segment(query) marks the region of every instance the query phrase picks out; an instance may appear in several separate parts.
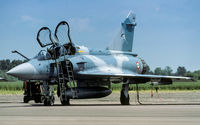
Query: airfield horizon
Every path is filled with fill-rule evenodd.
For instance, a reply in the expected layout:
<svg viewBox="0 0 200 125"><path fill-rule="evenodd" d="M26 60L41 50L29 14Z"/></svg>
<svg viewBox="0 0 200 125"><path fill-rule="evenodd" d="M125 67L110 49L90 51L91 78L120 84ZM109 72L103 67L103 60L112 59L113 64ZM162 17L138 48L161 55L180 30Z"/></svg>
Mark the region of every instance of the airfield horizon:
<svg viewBox="0 0 200 125"><path fill-rule="evenodd" d="M147 83L145 84L139 84L139 88L140 92L149 92L151 89L151 87L153 91L155 91L155 87L157 87L159 88L159 92L189 92L200 91L200 80L196 82L184 82L176 83L176 82L171 85L153 86L153 87L151 86ZM0 85L0 94L23 94L23 81L17 81L13 82L1 82ZM113 93L119 93L121 89L121 84L111 84L111 89ZM136 93L135 85L131 83L129 92L132 93ZM56 91L55 92L56 94Z"/></svg>

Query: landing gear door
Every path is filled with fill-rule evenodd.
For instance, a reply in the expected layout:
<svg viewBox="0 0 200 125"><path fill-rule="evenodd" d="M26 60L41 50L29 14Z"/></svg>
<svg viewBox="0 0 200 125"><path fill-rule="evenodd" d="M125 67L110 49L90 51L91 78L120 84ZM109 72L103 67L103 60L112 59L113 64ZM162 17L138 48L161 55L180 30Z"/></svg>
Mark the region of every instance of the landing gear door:
<svg viewBox="0 0 200 125"><path fill-rule="evenodd" d="M47 46L56 44L53 40L51 34L51 30L47 27L43 27L38 31L37 36L37 40L40 45L42 48Z"/></svg>

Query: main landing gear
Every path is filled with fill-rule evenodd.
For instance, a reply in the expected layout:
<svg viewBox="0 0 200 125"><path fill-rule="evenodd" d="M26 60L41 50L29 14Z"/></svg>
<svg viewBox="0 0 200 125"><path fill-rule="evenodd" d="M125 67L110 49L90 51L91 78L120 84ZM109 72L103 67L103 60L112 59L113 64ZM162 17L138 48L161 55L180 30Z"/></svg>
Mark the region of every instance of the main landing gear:
<svg viewBox="0 0 200 125"><path fill-rule="evenodd" d="M59 86L60 88L57 88L60 89L61 93L60 91L60 101L63 106L71 105L70 104L70 100L67 96L66 93L66 87L61 88L62 87L61 86Z"/></svg>
<svg viewBox="0 0 200 125"><path fill-rule="evenodd" d="M128 91L129 89L129 84L122 84L122 89L120 95L121 93L120 97L120 101L122 105L129 105L130 104L129 100L130 100Z"/></svg>
<svg viewBox="0 0 200 125"><path fill-rule="evenodd" d="M70 99L66 97L64 96L66 95L61 95L60 100L60 101L63 106L70 105Z"/></svg>
<svg viewBox="0 0 200 125"><path fill-rule="evenodd" d="M130 99L128 91L129 91L129 84L122 84L122 89L120 93L120 101L122 105L130 105ZM142 104L139 99L139 88L137 83L136 85L137 99L138 104Z"/></svg>
<svg viewBox="0 0 200 125"><path fill-rule="evenodd" d="M139 99L139 89L138 84L136 84L136 88L137 96L137 102L140 104L142 104Z"/></svg>

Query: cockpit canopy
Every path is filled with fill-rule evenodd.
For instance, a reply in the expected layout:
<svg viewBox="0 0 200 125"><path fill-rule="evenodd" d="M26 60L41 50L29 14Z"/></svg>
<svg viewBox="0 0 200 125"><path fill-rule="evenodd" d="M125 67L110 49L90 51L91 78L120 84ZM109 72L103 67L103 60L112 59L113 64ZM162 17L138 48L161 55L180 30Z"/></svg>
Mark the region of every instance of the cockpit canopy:
<svg viewBox="0 0 200 125"><path fill-rule="evenodd" d="M51 34L51 30L47 27L43 27L38 31L37 36L37 40L41 47L45 47L50 45L54 45L58 43L55 42L55 39L54 41Z"/></svg>
<svg viewBox="0 0 200 125"><path fill-rule="evenodd" d="M51 59L51 57L50 53L45 50L41 50L34 58L35 59L42 60L46 60Z"/></svg>
<svg viewBox="0 0 200 125"><path fill-rule="evenodd" d="M66 55L74 55L76 51L75 45L73 44L71 39L70 36L70 29L69 24L65 21L61 21L57 26L55 30L54 37L52 34L51 30L47 27L42 27L38 32L37 36L37 40L41 47L43 48L48 46L47 51L43 50L39 52L35 58L36 58L39 60L54 59L56 59L61 56Z"/></svg>
<svg viewBox="0 0 200 125"><path fill-rule="evenodd" d="M41 47L43 48L47 46L52 45L57 46L66 44L71 43L72 43L70 36L70 31L69 24L65 21L61 21L57 26L55 30L55 33L53 37L52 34L51 30L47 27L43 27L38 31L37 36L37 40Z"/></svg>

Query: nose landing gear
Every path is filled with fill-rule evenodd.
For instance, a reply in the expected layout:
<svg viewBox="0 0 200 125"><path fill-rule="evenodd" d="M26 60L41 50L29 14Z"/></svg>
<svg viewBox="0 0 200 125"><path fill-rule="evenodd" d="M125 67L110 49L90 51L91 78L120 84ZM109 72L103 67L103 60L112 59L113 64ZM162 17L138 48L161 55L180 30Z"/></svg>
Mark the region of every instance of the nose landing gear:
<svg viewBox="0 0 200 125"><path fill-rule="evenodd" d="M48 85L50 84L46 81L44 81L43 84L43 102L45 106L50 106L54 105L55 98L54 97L54 89L53 85Z"/></svg>

